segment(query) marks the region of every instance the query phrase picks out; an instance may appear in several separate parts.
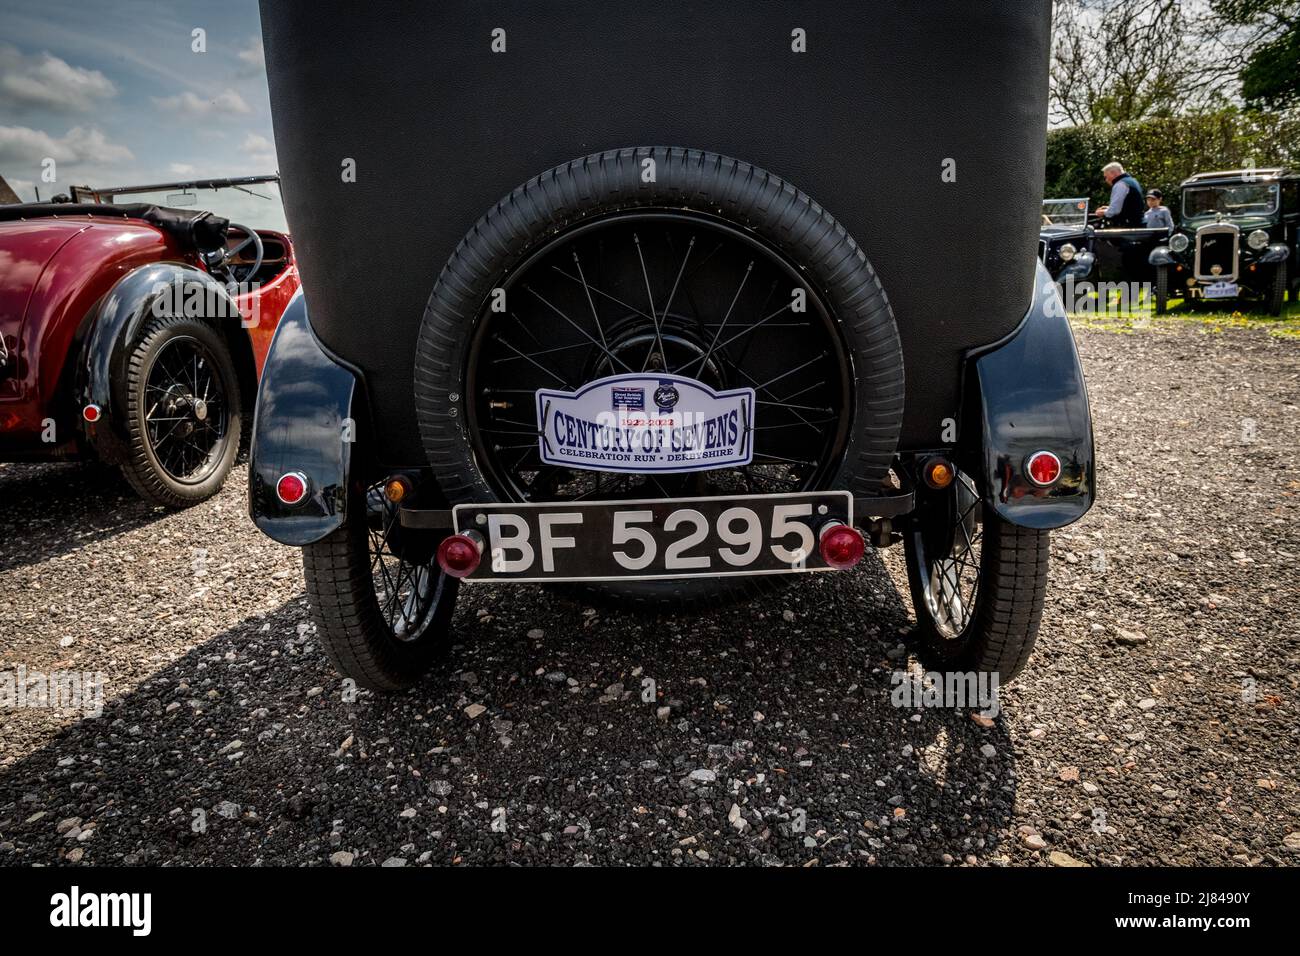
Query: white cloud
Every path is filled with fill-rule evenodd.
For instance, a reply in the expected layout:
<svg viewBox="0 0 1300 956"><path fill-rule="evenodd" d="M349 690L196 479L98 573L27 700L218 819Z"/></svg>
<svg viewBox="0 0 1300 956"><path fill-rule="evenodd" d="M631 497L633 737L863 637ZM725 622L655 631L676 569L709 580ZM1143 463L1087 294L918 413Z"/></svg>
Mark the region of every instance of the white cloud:
<svg viewBox="0 0 1300 956"><path fill-rule="evenodd" d="M240 60L259 71L265 69L265 59L263 43L260 37L254 37L247 48L240 51L237 55Z"/></svg>
<svg viewBox="0 0 1300 956"><path fill-rule="evenodd" d="M269 139L259 134L253 133L249 133L245 138L242 144L242 149L248 152L260 152L265 153L274 152L274 146Z"/></svg>
<svg viewBox="0 0 1300 956"><path fill-rule="evenodd" d="M35 191L39 187L41 197L47 199L55 193L68 192L68 184L75 183L104 185L122 179L126 164L134 160L131 150L108 139L99 129L76 126L61 136L54 136L45 131L21 126L0 126L0 167L21 197L27 200L36 198ZM53 183L42 180L45 159L54 159L56 179Z"/></svg>
<svg viewBox="0 0 1300 956"><path fill-rule="evenodd" d="M261 167L274 168L277 162L274 144L267 137L254 133L248 133L240 147L254 165Z"/></svg>
<svg viewBox="0 0 1300 956"><path fill-rule="evenodd" d="M76 67L47 52L32 56L23 55L15 46L5 44L0 46L0 102L12 109L37 108L63 112L88 112L117 93L116 87L101 71Z"/></svg>
<svg viewBox="0 0 1300 956"><path fill-rule="evenodd" d="M20 126L0 126L0 164L28 164L39 166L44 159L51 158L61 164L98 163L108 164L132 160L134 156L129 148L112 142L97 128L72 127L63 137L54 137L44 131Z"/></svg>
<svg viewBox="0 0 1300 956"><path fill-rule="evenodd" d="M183 115L200 117L215 114L246 114L252 111L239 93L232 89L228 88L211 99L203 98L188 90L171 97L153 98L153 102L160 108Z"/></svg>
<svg viewBox="0 0 1300 956"><path fill-rule="evenodd" d="M10 177L6 180L9 187L18 198L19 202L29 202L35 199L34 181ZM3 267L0 267L0 275L5 275ZM5 180L5 177L0 176L0 180ZM0 193L4 193L1 188Z"/></svg>
<svg viewBox="0 0 1300 956"><path fill-rule="evenodd" d="M191 176L195 175L197 171L195 166L185 163L173 163L168 166L170 172L175 175L182 176Z"/></svg>

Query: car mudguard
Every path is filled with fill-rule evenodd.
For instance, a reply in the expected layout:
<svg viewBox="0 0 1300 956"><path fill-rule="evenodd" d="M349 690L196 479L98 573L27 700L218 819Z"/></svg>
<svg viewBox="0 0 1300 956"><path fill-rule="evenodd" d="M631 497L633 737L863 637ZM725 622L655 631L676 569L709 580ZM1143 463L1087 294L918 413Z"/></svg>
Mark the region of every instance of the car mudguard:
<svg viewBox="0 0 1300 956"><path fill-rule="evenodd" d="M1154 266L1163 265L1177 265L1177 259L1169 247L1161 245L1153 248L1148 257L1149 264Z"/></svg>
<svg viewBox="0 0 1300 956"><path fill-rule="evenodd" d="M302 546L318 541L342 525L346 516L346 492L355 434L353 407L359 376L327 353L318 341L310 325L305 297L300 290L286 309L275 334L263 370L256 405L250 453L248 486L250 516L261 531L282 544ZM286 505L279 498L275 487L281 475L297 471L307 479L308 496L297 505Z"/></svg>
<svg viewBox="0 0 1300 956"><path fill-rule="evenodd" d="M136 268L119 280L95 308L81 356L81 370L77 387L79 412L94 404L99 412L97 420L85 424L86 438L100 459L114 464L126 459L128 442L120 382L126 382L126 369L132 346L145 323L155 315L192 315L216 321L242 321L242 316L226 288L211 275L191 265L177 262L156 262Z"/></svg>
<svg viewBox="0 0 1300 956"><path fill-rule="evenodd" d="M1290 256L1290 251L1289 247L1282 243L1276 243L1269 246L1259 257L1257 261L1262 264L1269 264L1287 261Z"/></svg>
<svg viewBox="0 0 1300 956"><path fill-rule="evenodd" d="M987 506L1009 523L1033 529L1059 528L1075 521L1090 509L1095 497L1093 430L1086 386L1075 343L1057 289L1046 270L1039 265L1034 301L1019 327L1010 336L969 356L978 394L978 414L983 460L981 490ZM1052 451L1061 461L1061 477L1051 488L1040 488L1030 481L1024 470L1027 457L1040 450Z"/></svg>
<svg viewBox="0 0 1300 956"><path fill-rule="evenodd" d="M1079 251L1070 261L1059 270L1056 279L1057 283L1064 283L1068 277L1072 277L1077 281L1087 280L1092 273L1097 259L1093 253L1085 251Z"/></svg>

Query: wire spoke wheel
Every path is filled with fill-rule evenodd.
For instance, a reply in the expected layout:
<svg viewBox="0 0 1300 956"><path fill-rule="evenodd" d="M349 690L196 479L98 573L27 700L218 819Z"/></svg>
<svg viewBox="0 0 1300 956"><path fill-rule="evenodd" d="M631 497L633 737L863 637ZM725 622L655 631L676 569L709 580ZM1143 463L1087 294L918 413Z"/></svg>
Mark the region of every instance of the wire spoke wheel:
<svg viewBox="0 0 1300 956"><path fill-rule="evenodd" d="M158 466L174 481L185 484L198 484L209 478L221 465L229 428L227 385L208 347L194 337L182 335L168 339L153 357L145 375L144 414L145 435Z"/></svg>
<svg viewBox="0 0 1300 956"><path fill-rule="evenodd" d="M924 611L929 614L935 630L945 639L956 640L964 635L974 616L980 591L983 529L980 498L970 475L959 472L933 528L917 536L917 557L923 594Z"/></svg>
<svg viewBox="0 0 1300 956"><path fill-rule="evenodd" d="M403 545L397 507L385 498L382 484L377 484L368 489L365 497L368 555L371 579L381 617L398 641L414 641L423 635L442 594L444 576L430 556L409 554Z"/></svg>
<svg viewBox="0 0 1300 956"><path fill-rule="evenodd" d="M433 285L415 349L415 405L425 455L448 502L583 502L793 494L834 489L860 496L878 494L897 453L903 406L903 362L897 326L878 276L849 232L821 204L771 172L728 156L676 147L639 146L596 153L562 164L523 183L484 214L459 244ZM657 379L678 378L712 391L753 389L752 414L738 424L749 462L681 472L622 470L612 461L590 471L543 451L536 404L539 390L586 394L581 401L597 402L591 383L618 376L649 379L643 398L648 419L660 405L650 395L672 396ZM588 599L651 609L723 604L781 587L789 575L696 575L668 580L605 579L574 585Z"/></svg>
<svg viewBox="0 0 1300 956"><path fill-rule="evenodd" d="M434 562L429 534L406 536L395 506L384 497L382 482L363 489L354 486L349 492L348 521L329 535L303 548L304 573L312 610L325 651L339 671L367 688L397 690L413 685L436 658L450 647L450 627L459 581L444 575Z"/></svg>
<svg viewBox="0 0 1300 956"><path fill-rule="evenodd" d="M471 398L469 430L477 458L498 494L512 500L588 500L793 492L822 487L840 464L850 423L852 373L840 335L825 305L786 257L751 234L704 214L651 209L611 215L560 234L529 256L504 281L508 306L503 313L484 307L468 357L465 392ZM601 472L543 464L532 396L542 387L573 391L598 378L632 373L664 373L693 378L715 389L752 388L756 395L755 421L751 424L754 455L750 465L684 474Z"/></svg>
<svg viewBox="0 0 1300 956"><path fill-rule="evenodd" d="M1014 678L1027 664L1039 629L1048 577L1050 534L1046 531L1011 524L980 498L974 476L960 471L947 490L922 495L904 538L909 588L918 623L912 645L924 669L949 673L994 673L1003 684Z"/></svg>

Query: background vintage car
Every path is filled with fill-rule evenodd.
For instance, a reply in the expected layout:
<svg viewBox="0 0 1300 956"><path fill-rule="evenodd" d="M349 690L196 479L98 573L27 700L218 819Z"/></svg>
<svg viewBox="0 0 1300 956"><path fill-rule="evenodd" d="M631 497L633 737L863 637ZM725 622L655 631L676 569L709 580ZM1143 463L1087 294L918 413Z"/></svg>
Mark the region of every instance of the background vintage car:
<svg viewBox="0 0 1300 956"><path fill-rule="evenodd" d="M1149 258L1156 271L1156 311L1165 313L1170 298L1182 297L1191 302L1221 302L1245 299L1262 303L1271 315L1280 315L1289 288L1293 297L1300 292L1300 173L1280 167L1265 169L1244 169L1199 173L1181 183L1181 220L1170 241L1153 249Z"/></svg>
<svg viewBox="0 0 1300 956"><path fill-rule="evenodd" d="M1039 258L1057 283L1064 287L1070 280L1076 285L1085 282L1149 282L1155 273L1148 261L1150 251L1169 235L1168 229L1128 228L1104 228L1098 219L1089 216L1087 197L1065 199L1049 199L1043 201L1043 219L1039 239Z"/></svg>
<svg viewBox="0 0 1300 956"><path fill-rule="evenodd" d="M287 233L234 225L197 207L201 198L220 205L223 188L264 196L278 206L277 177L250 177L114 189L77 188L76 202L0 205L0 461L46 461L95 458L117 465L145 500L180 508L208 498L220 488L248 433L258 378L279 319L300 285L292 245ZM187 210L154 205L168 199L196 207Z"/></svg>
<svg viewBox="0 0 1300 956"><path fill-rule="evenodd" d="M1091 279L1095 258L1089 248L1090 232L1088 221L1088 197L1043 199L1042 223L1040 228L1038 250L1039 258L1056 283L1063 283L1069 275L1074 275L1077 281Z"/></svg>

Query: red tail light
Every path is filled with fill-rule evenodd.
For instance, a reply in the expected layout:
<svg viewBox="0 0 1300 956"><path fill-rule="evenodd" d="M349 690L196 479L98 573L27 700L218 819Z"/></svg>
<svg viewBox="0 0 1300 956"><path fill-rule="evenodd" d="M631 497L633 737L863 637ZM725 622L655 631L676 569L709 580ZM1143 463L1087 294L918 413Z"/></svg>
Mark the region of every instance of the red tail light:
<svg viewBox="0 0 1300 956"><path fill-rule="evenodd" d="M1057 456L1048 451L1039 451L1032 454L1026 459L1025 470L1030 481L1040 487L1046 487L1055 483L1061 475L1061 464Z"/></svg>
<svg viewBox="0 0 1300 956"><path fill-rule="evenodd" d="M308 483L306 476L299 472L290 472L282 476L278 481L276 487L277 496L281 502L287 505L296 505L303 501L307 495Z"/></svg>
<svg viewBox="0 0 1300 956"><path fill-rule="evenodd" d="M82 411L83 419L88 423L95 423L101 418L101 410L99 406L92 403L85 406Z"/></svg>
<svg viewBox="0 0 1300 956"><path fill-rule="evenodd" d="M833 568L840 570L851 568L861 561L865 552L865 541L863 535L855 528L836 521L823 528L820 535L819 550L824 561Z"/></svg>
<svg viewBox="0 0 1300 956"><path fill-rule="evenodd" d="M442 570L451 577L463 578L473 573L479 566L483 549L483 538L473 531L451 536L443 540L437 550L437 561Z"/></svg>

